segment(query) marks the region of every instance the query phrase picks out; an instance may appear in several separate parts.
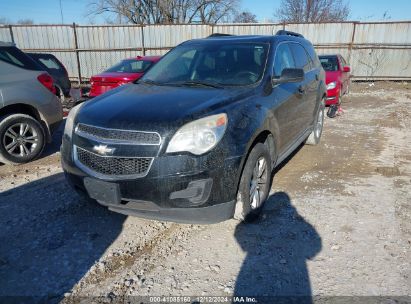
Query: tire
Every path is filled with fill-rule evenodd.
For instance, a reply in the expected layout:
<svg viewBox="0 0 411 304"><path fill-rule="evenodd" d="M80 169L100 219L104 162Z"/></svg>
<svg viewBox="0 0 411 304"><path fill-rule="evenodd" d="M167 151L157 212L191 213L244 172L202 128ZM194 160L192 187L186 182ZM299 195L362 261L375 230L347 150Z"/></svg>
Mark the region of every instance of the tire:
<svg viewBox="0 0 411 304"><path fill-rule="evenodd" d="M313 130L307 139L306 142L307 145L315 145L319 144L321 138L324 122L324 111L325 107L324 105L324 101L323 99L320 103L319 107L314 123L314 128Z"/></svg>
<svg viewBox="0 0 411 304"><path fill-rule="evenodd" d="M29 162L37 158L43 151L45 144L45 133L39 122L29 115L21 114L11 114L0 118L0 162L8 164L20 164Z"/></svg>
<svg viewBox="0 0 411 304"><path fill-rule="evenodd" d="M251 151L248 157L241 176L237 197L237 201L234 216L237 220L249 222L257 219L269 194L271 182L271 159L268 147L261 143L257 143ZM257 171L261 174L260 178L257 178ZM254 196L251 194L254 188Z"/></svg>

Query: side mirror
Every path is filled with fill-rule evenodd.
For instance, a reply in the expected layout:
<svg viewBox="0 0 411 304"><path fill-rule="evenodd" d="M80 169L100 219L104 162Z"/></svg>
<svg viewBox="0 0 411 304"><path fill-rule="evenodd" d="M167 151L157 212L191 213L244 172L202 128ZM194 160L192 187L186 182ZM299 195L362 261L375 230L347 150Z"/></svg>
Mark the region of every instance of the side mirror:
<svg viewBox="0 0 411 304"><path fill-rule="evenodd" d="M275 85L283 83L298 82L302 82L304 79L304 71L303 69L291 68L284 68L282 72L280 77L273 77L272 80L272 84Z"/></svg>
<svg viewBox="0 0 411 304"><path fill-rule="evenodd" d="M347 73L351 71L350 67L348 66L344 66L343 68L343 72L346 72Z"/></svg>

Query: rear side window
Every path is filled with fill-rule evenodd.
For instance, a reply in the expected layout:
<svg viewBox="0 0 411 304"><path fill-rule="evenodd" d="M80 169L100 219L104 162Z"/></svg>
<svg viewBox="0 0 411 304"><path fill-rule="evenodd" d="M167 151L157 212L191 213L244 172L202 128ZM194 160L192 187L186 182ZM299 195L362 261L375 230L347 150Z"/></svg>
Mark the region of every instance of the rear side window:
<svg viewBox="0 0 411 304"><path fill-rule="evenodd" d="M54 69L59 70L60 68L58 64L53 59L49 58L48 59L44 58L40 58L39 61L45 66L49 69Z"/></svg>
<svg viewBox="0 0 411 304"><path fill-rule="evenodd" d="M314 67L319 67L320 65L319 57L318 56L314 49L314 47L310 44L308 44L304 46L304 47L313 63L314 63Z"/></svg>
<svg viewBox="0 0 411 304"><path fill-rule="evenodd" d="M297 43L293 43L291 44L290 44L294 57L296 64L296 68L300 68L304 70L304 72L308 72L311 68L311 62L306 51L303 47L303 46Z"/></svg>
<svg viewBox="0 0 411 304"><path fill-rule="evenodd" d="M122 61L118 64L112 67L105 71L106 72L128 73L141 73L146 71L146 70L154 63L150 61L140 60L128 59L130 60L124 60Z"/></svg>
<svg viewBox="0 0 411 304"><path fill-rule="evenodd" d="M40 66L37 64L29 57L24 53L17 48L15 47L1 47L0 50L0 60L1 60L8 63L25 69L34 70L42 70Z"/></svg>
<svg viewBox="0 0 411 304"><path fill-rule="evenodd" d="M275 54L274 65L274 77L280 77L283 70L283 69L288 68L295 68L295 64L293 56L290 49L289 44L285 43L281 43L278 47Z"/></svg>

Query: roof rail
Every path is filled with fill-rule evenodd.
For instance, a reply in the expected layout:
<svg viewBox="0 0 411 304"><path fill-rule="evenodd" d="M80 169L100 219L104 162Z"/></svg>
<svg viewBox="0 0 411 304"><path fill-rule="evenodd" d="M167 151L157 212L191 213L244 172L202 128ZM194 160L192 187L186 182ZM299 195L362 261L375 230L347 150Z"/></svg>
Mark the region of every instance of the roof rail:
<svg viewBox="0 0 411 304"><path fill-rule="evenodd" d="M234 35L222 33L215 33L210 35L206 38L220 37L229 36L234 36Z"/></svg>
<svg viewBox="0 0 411 304"><path fill-rule="evenodd" d="M276 35L284 35L293 36L297 37L304 38L304 36L298 33L290 31L282 30L278 30L280 31L277 31Z"/></svg>

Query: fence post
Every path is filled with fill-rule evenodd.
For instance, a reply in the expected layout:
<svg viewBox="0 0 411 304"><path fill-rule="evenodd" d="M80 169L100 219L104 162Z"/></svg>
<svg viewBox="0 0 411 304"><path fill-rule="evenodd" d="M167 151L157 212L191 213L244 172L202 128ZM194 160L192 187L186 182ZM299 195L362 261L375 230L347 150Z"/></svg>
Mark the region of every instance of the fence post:
<svg viewBox="0 0 411 304"><path fill-rule="evenodd" d="M81 88L81 83L82 79L81 72L81 68L79 55L78 44L77 36L76 25L77 24L73 23L73 27L74 41L74 48L75 46L74 52L75 50L77 64L78 74L79 88Z"/></svg>
<svg viewBox="0 0 411 304"><path fill-rule="evenodd" d="M353 46L355 38L355 35L357 22L355 22L357 21L353 22L353 30L350 45L349 43L348 56L348 62L351 63L351 59Z"/></svg>
<svg viewBox="0 0 411 304"><path fill-rule="evenodd" d="M9 27L9 30L12 44L13 43L15 43L14 36L12 28L12 25L7 26Z"/></svg>
<svg viewBox="0 0 411 304"><path fill-rule="evenodd" d="M142 24L140 24L141 34L141 38L142 44L141 49L142 47L142 53L144 57L146 54L145 46L144 33L144 25Z"/></svg>

